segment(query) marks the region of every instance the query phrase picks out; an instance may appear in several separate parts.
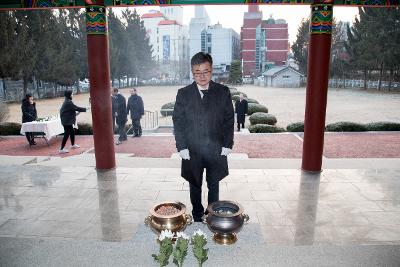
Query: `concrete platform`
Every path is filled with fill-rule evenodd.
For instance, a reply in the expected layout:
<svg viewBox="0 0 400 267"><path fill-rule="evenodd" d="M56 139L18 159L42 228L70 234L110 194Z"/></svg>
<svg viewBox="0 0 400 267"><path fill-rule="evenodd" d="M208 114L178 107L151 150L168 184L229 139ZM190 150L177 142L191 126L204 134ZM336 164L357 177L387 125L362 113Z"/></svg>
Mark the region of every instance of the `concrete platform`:
<svg viewBox="0 0 400 267"><path fill-rule="evenodd" d="M338 246L326 245L307 247L302 246L294 247L269 247L259 242L257 236L257 228L253 226L244 227L236 244L229 246L221 246L209 241L207 245L209 249L208 259L202 266L240 266L245 267L266 266L378 266L397 267L400 262L400 247L392 245L378 246L374 245L366 246ZM151 256L152 253L158 253L158 245L149 231L142 226L136 234L134 240L127 242L107 242L76 240L11 238L5 237L0 237L0 261L4 267L13 266L137 266L158 266ZM197 266L197 263L189 246L188 255L184 262L184 266ZM189 230L205 227L195 225ZM169 266L174 266L171 256Z"/></svg>

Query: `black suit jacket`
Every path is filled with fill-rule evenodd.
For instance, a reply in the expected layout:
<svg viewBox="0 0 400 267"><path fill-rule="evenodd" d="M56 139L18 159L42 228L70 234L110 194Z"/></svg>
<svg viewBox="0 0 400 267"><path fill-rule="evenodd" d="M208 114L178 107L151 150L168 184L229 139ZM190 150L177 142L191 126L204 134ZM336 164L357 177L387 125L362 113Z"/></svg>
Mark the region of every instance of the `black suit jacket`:
<svg viewBox="0 0 400 267"><path fill-rule="evenodd" d="M177 94L173 115L174 130L177 150L189 149L191 161L182 160L182 176L190 182L194 182L198 183L201 178L196 176L197 171L193 171L193 168L203 167L198 164L192 164L198 160L196 157L201 151L208 150L211 155L216 155L215 164L221 165L215 176L210 178L220 180L228 175L228 168L225 156L220 156L222 147L232 148L233 144L234 120L234 112L229 89L226 86L210 81L208 92L202 100L195 81L190 85L180 89Z"/></svg>

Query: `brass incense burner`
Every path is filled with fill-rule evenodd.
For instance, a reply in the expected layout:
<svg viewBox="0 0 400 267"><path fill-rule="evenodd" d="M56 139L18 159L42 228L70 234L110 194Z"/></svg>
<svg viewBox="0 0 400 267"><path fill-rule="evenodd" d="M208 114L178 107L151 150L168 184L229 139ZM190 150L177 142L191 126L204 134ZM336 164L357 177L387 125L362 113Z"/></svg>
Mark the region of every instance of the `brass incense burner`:
<svg viewBox="0 0 400 267"><path fill-rule="evenodd" d="M169 230L174 233L185 230L186 226L192 224L192 216L186 213L186 207L183 203L179 202L164 202L156 205L149 210L150 216L146 217L144 222L148 226L158 235L164 230ZM164 215L157 211L161 209L166 210L175 210L176 212L172 214Z"/></svg>
<svg viewBox="0 0 400 267"><path fill-rule="evenodd" d="M214 234L213 238L216 243L219 244L227 245L235 243L237 240L237 234L242 228L244 223L247 223L249 220L249 216L243 213L243 207L239 204L235 202L231 201L216 201L216 202L209 204L207 208L208 213L204 219L203 218L203 223L207 223L208 227Z"/></svg>

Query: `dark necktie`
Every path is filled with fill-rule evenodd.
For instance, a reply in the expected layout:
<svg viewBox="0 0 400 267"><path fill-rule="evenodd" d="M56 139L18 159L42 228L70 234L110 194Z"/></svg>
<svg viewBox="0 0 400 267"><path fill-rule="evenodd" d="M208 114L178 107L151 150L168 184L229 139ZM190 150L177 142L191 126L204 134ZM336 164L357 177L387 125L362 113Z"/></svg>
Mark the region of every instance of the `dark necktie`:
<svg viewBox="0 0 400 267"><path fill-rule="evenodd" d="M205 97L207 95L208 91L209 90L201 90L202 94L203 92L203 97Z"/></svg>

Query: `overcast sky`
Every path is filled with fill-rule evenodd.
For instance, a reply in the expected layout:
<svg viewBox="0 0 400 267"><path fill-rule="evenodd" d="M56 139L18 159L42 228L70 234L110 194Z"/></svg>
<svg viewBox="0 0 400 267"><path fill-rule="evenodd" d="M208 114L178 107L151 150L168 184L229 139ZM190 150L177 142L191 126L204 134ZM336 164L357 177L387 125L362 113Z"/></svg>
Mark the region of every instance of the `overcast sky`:
<svg viewBox="0 0 400 267"><path fill-rule="evenodd" d="M263 18L268 19L272 13L274 19L284 19L288 22L289 28L289 42L292 44L295 40L298 26L303 18L308 18L310 15L310 5L260 5L260 9L263 13ZM243 14L248 10L248 6L244 5L207 5L206 8L212 24L220 23L224 27L233 29L240 34L240 28L243 23ZM337 21L341 21L352 22L358 13L358 7L334 7L334 16ZM186 5L184 8L183 24L189 25L190 20L194 15L194 5ZM136 7L139 14L143 14L152 9L159 10L159 6L147 6L145 7ZM120 8L113 8L113 10L117 10Z"/></svg>

